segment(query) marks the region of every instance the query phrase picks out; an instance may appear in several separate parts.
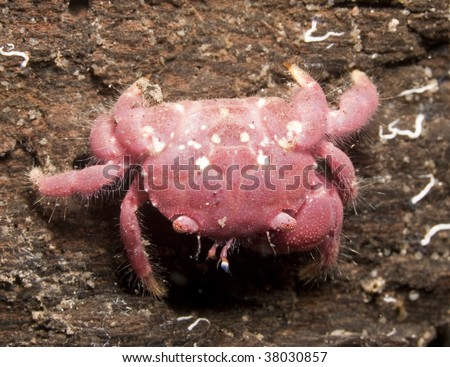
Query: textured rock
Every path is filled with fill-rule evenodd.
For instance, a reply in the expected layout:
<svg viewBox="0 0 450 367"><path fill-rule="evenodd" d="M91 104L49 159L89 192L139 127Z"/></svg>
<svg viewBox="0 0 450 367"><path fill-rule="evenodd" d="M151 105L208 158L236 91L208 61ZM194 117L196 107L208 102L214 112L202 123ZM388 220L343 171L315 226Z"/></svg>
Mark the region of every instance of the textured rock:
<svg viewBox="0 0 450 367"><path fill-rule="evenodd" d="M20 70L21 56L0 56L0 134L0 247L0 345L249 345L409 345L448 344L450 276L449 231L438 232L427 247L419 243L432 225L449 222L450 188L448 180L450 148L448 122L450 98L447 8L442 1L378 1L375 8L369 2L327 1L256 2L122 1L108 2L52 1L44 2L0 0L0 42L15 44L15 50L29 53L28 66ZM344 225L344 252L336 279L312 286L297 281L304 257L257 257L244 251L233 257L232 277L217 271L214 264L195 259L197 239L173 234L168 224L151 208L145 208L153 253L171 282L171 293L166 303L156 303L131 291L117 230L118 200L121 194L80 204L75 201L33 205L35 199L24 176L33 165L43 165L50 171L61 171L86 164L90 123L103 106L109 106L123 89L143 75L161 86L165 100L251 96L285 96L288 78L282 62L299 63L316 78L326 81L330 101L337 100L346 76L356 67L374 78L381 93L381 107L370 128L343 147L352 158L362 178L361 199L354 210L349 208ZM404 135L386 141L379 138L379 126L388 134L387 125L400 118L397 128L413 130L417 114L424 113L423 131L416 140ZM305 42L303 35L317 19L316 37L330 32L346 32L319 42ZM433 174L438 182L415 206L409 201L430 182L425 174ZM438 86L427 91L398 97L401 92L431 84L435 79ZM205 322L188 331L187 327L199 317L207 318L211 324ZM189 321L176 318L191 315Z"/></svg>

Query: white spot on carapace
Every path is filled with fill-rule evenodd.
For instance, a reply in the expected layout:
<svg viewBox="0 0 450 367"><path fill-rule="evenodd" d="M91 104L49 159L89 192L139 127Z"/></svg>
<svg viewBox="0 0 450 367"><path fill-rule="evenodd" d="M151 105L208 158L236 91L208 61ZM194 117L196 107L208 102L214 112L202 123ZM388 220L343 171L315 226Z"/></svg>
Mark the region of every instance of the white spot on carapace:
<svg viewBox="0 0 450 367"><path fill-rule="evenodd" d="M240 141L243 143L249 142L250 138L249 134L246 132L242 132L240 135Z"/></svg>
<svg viewBox="0 0 450 367"><path fill-rule="evenodd" d="M259 150L258 153L257 159L257 163L262 166L267 165L269 162L269 157L265 155L262 151L263 150Z"/></svg>
<svg viewBox="0 0 450 367"><path fill-rule="evenodd" d="M203 146L194 140L189 140L187 143L188 146L191 146L195 148L193 149L199 149Z"/></svg>
<svg viewBox="0 0 450 367"><path fill-rule="evenodd" d="M152 144L154 153L160 153L165 147L167 145L163 142L159 140L160 139L152 135Z"/></svg>
<svg viewBox="0 0 450 367"><path fill-rule="evenodd" d="M265 135L263 139L260 143L260 145L264 147L268 145L269 145L270 141L268 137L266 136Z"/></svg>
<svg viewBox="0 0 450 367"><path fill-rule="evenodd" d="M211 137L211 141L215 144L220 144L221 142L221 138L217 133L213 133Z"/></svg>
<svg viewBox="0 0 450 367"><path fill-rule="evenodd" d="M141 128L141 134L143 138L147 138L153 134L154 133L154 129L150 126L145 126Z"/></svg>
<svg viewBox="0 0 450 367"><path fill-rule="evenodd" d="M266 104L266 99L264 98L260 98L259 100L258 98L257 105L260 109L261 108Z"/></svg>
<svg viewBox="0 0 450 367"><path fill-rule="evenodd" d="M220 108L220 117L224 118L228 117L230 113L228 109L226 108Z"/></svg>
<svg viewBox="0 0 450 367"><path fill-rule="evenodd" d="M195 162L196 165L200 167L200 170L204 170L210 163L208 158L205 156L201 156L203 157L198 158Z"/></svg>
<svg viewBox="0 0 450 367"><path fill-rule="evenodd" d="M283 137L279 139L276 139L277 143L284 149L288 150L292 149L295 145L295 141L292 132L288 131L286 137Z"/></svg>
<svg viewBox="0 0 450 367"><path fill-rule="evenodd" d="M184 112L185 110L184 106L178 103L177 102L174 106L176 110L180 112Z"/></svg>
<svg viewBox="0 0 450 367"><path fill-rule="evenodd" d="M227 218L225 215L224 217L218 220L218 224L223 228L224 228L226 224Z"/></svg>
<svg viewBox="0 0 450 367"><path fill-rule="evenodd" d="M179 150L183 150L187 147L183 144L180 144L178 147Z"/></svg>
<svg viewBox="0 0 450 367"><path fill-rule="evenodd" d="M117 140L114 136L110 138L109 141L111 143L115 143Z"/></svg>
<svg viewBox="0 0 450 367"><path fill-rule="evenodd" d="M170 138L173 138L175 134L176 133L172 132L170 134Z"/></svg>
<svg viewBox="0 0 450 367"><path fill-rule="evenodd" d="M255 128L255 124L253 121L249 124L248 125L250 129L255 129L256 127Z"/></svg>
<svg viewBox="0 0 450 367"><path fill-rule="evenodd" d="M292 132L298 135L302 133L303 131L303 126L301 122L297 120L292 120L287 123L287 127L288 131Z"/></svg>
<svg viewBox="0 0 450 367"><path fill-rule="evenodd" d="M204 130L208 127L207 126L203 124L203 125L200 126L201 131L202 130Z"/></svg>

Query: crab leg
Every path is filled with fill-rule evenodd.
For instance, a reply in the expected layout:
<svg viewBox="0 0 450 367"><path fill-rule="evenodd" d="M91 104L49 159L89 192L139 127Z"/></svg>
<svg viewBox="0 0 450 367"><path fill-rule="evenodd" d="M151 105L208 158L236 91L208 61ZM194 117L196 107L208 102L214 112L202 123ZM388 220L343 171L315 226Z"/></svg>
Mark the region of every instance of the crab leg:
<svg viewBox="0 0 450 367"><path fill-rule="evenodd" d="M144 249L144 245L141 232L140 225L137 214L139 207L143 205L148 199L146 192L139 190L140 182L139 178L135 178L121 205L120 222L120 228L121 238L125 248L126 253L132 268L140 280L144 283L146 287L154 296L159 298L164 296L166 290L162 283L156 279L154 272L151 266L147 255Z"/></svg>
<svg viewBox="0 0 450 367"><path fill-rule="evenodd" d="M77 194L89 196L99 190L104 186L112 183L118 178L123 176L126 167L111 162L107 164L91 166L85 168L81 170L68 171L53 176L45 177L41 169L37 167L30 171L29 177L32 182L37 188L41 194L51 197L68 197Z"/></svg>

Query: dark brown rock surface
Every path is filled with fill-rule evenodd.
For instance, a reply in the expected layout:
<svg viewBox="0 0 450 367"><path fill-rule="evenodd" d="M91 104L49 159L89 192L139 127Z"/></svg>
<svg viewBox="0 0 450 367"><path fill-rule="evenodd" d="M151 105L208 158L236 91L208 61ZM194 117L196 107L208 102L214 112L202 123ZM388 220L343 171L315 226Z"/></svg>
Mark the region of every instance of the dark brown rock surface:
<svg viewBox="0 0 450 367"><path fill-rule="evenodd" d="M0 345L133 346L299 346L366 345L401 346L450 345L450 231L438 232L426 247L419 242L433 225L450 222L450 140L449 21L445 2L388 0L370 1L112 1L0 1L0 44L13 43L16 51L28 52L30 59L26 68L20 68L21 56L0 56ZM381 106L370 127L346 145L362 180L361 200L346 213L341 261L336 279L310 286L298 281L301 257L263 257L243 251L231 257L232 277L217 271L214 264L194 259L197 239L171 234L165 221L150 208L145 208L147 232L171 289L168 300L161 303L132 291L124 267L117 225L119 195L79 204L59 202L37 204L25 174L34 165L42 165L49 171L60 171L83 165L88 154L89 124L100 110L109 106L124 88L143 75L162 88L165 100L278 95L286 95L288 78L282 62L298 63L323 82L331 102L336 101L349 80L349 72L356 67L373 77L380 90ZM379 129L400 118L397 128L413 130L417 114L425 114L422 133L416 139L401 135L387 141L379 138ZM303 35L317 19L319 36L329 31L346 33L318 42L305 42ZM424 198L413 205L410 200L428 184L430 173L438 181ZM400 92L434 83L438 86L425 92L399 96ZM198 318L207 318L191 330L187 327Z"/></svg>

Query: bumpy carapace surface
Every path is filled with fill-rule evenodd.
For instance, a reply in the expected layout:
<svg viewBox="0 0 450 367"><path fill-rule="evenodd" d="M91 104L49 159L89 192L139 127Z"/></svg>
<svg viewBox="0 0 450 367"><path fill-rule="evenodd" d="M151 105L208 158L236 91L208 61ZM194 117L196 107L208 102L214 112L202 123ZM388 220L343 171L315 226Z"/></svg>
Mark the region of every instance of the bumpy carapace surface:
<svg viewBox="0 0 450 367"><path fill-rule="evenodd" d="M375 86L363 72L352 71L353 86L341 96L338 110L330 108L320 85L296 65L286 65L296 83L290 99L253 97L241 99L216 99L155 104L151 97L155 89L146 78L139 79L122 94L110 112L99 116L94 122L90 137L91 151L96 164L81 169L46 177L38 167L31 170L30 179L41 194L48 197L89 196L124 176L131 167L141 167L133 171L131 184L121 204L120 225L121 238L133 270L149 291L158 297L165 295L165 288L155 275L145 250L137 213L140 207L148 201L172 222L175 231L211 238L215 241L208 254L211 259L218 256L222 269L228 271L228 254L238 245L241 238L260 236L278 253L318 250L320 257L316 262L321 269L334 265L338 256L343 215L343 205L357 197L357 186L354 168L349 157L333 144L363 127L374 113L378 105L378 96ZM318 169L317 160L323 160L331 173L326 176Z"/></svg>

